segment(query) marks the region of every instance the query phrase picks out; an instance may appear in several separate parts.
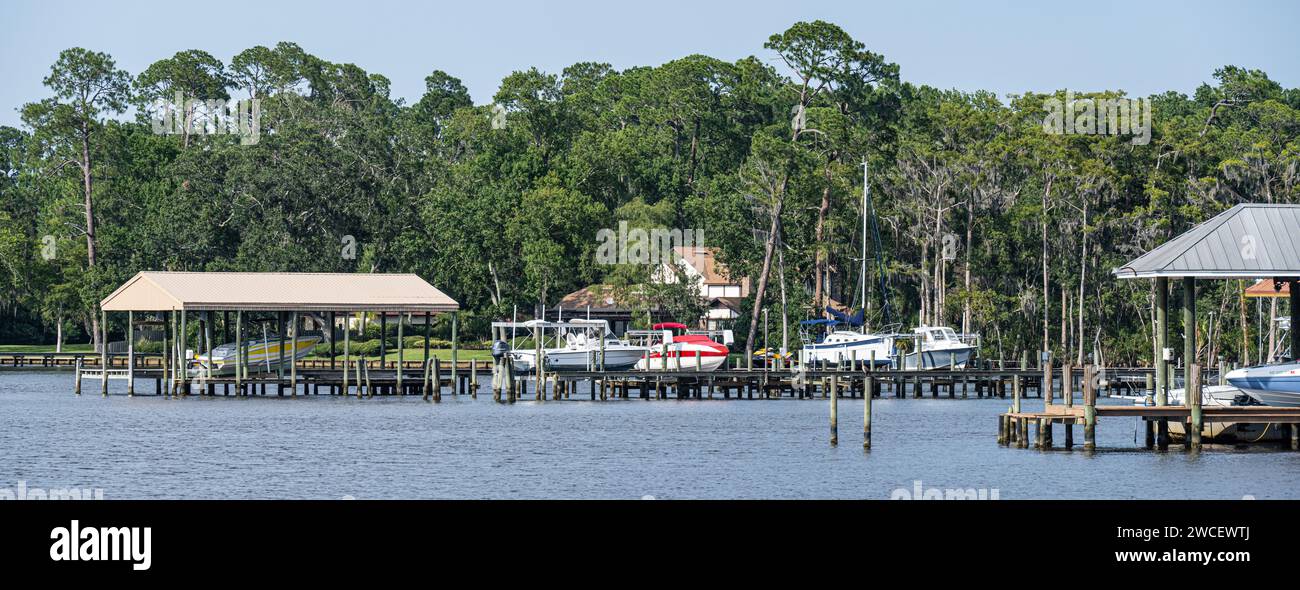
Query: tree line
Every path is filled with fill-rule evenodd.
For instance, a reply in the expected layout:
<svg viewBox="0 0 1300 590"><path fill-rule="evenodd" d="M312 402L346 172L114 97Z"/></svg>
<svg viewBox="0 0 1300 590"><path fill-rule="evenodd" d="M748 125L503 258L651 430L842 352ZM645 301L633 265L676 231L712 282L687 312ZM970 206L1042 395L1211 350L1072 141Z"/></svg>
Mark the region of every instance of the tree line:
<svg viewBox="0 0 1300 590"><path fill-rule="evenodd" d="M1190 96L1172 91L1144 98L1152 114L1148 142L1135 142L1132 134L1048 132L1044 120L1064 89L999 97L990 92L946 90L905 82L898 66L829 22L801 22L771 37L758 55L731 62L700 55L619 71L604 63L578 63L553 73L531 68L506 75L489 105L475 105L459 79L438 69L427 75L424 95L410 105L390 95L389 79L351 64L330 63L289 42L244 50L226 63L201 50L182 51L132 76L103 53L77 48L62 51L45 79L48 97L21 107L22 128L0 127L0 342L50 341L59 327L73 339L100 341L97 301L139 270L416 272L462 303L471 334L517 307L536 310L587 284L610 283L630 306L698 313L699 302L663 286L646 286L653 268L596 263L597 231L626 222L635 227L701 228L734 278L749 277L753 288L735 330L752 350L762 309L791 322L818 316L831 300L866 310L869 322L944 325L984 335L985 357L1016 358L1021 351L1051 350L1060 358L1139 362L1152 356L1154 291L1149 281L1116 281L1110 270L1239 202L1297 202L1300 154L1300 89L1284 88L1259 70L1224 65ZM1260 360L1267 315L1247 304L1239 281L1206 282L1200 295L1202 359ZM212 131L217 122L201 100L258 99L260 123L256 144ZM201 101L179 109L179 133L157 134L151 116L178 92ZM1128 98L1118 89L1073 93L1077 105ZM860 218L865 166L877 224L875 232ZM858 250L865 236L870 244L865 265Z"/></svg>

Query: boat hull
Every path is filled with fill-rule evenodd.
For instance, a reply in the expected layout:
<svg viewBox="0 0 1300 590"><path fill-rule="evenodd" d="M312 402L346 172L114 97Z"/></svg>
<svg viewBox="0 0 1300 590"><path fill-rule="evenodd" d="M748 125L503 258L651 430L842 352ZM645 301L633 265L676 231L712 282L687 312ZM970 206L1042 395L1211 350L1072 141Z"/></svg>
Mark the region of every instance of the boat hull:
<svg viewBox="0 0 1300 590"><path fill-rule="evenodd" d="M665 362L665 358L657 353L648 358L639 359L634 366L636 370L650 370L655 371L672 370L693 371L711 372L716 370L724 364L727 358L726 354L700 355L698 363L692 353L681 355L670 353Z"/></svg>
<svg viewBox="0 0 1300 590"><path fill-rule="evenodd" d="M191 363L187 371L190 377L206 377L209 373L209 365L211 365L210 373L213 377L234 375L237 362L234 342L220 346L204 355L198 355ZM245 344L248 373L275 372L281 368L280 353L280 344L278 339L252 341ZM283 367L288 367L291 363L306 357L323 339L319 336L303 336L293 342L286 339Z"/></svg>
<svg viewBox="0 0 1300 590"><path fill-rule="evenodd" d="M543 369L548 372L566 372L585 371L600 367L600 352L596 350L548 350L543 352ZM632 369L643 357L646 349L637 347L607 348L604 352L604 370L616 371ZM536 355L534 351L516 351L511 353L513 367L516 373L528 373L536 370Z"/></svg>
<svg viewBox="0 0 1300 590"><path fill-rule="evenodd" d="M892 339L884 336L864 335L861 340L847 342L806 344L803 348L803 354L804 362L810 364L828 363L837 364L854 361L862 365L870 364L874 354L875 366L888 366L892 364L892 355L893 343Z"/></svg>
<svg viewBox="0 0 1300 590"><path fill-rule="evenodd" d="M1289 364L1259 366L1231 371L1226 376L1227 381L1264 405L1282 407L1300 407L1300 363L1287 363Z"/></svg>
<svg viewBox="0 0 1300 590"><path fill-rule="evenodd" d="M969 346L920 351L919 353L908 353L905 358L905 369L910 370L918 370L918 355L920 360L920 369L932 369L965 368L972 356L975 349Z"/></svg>

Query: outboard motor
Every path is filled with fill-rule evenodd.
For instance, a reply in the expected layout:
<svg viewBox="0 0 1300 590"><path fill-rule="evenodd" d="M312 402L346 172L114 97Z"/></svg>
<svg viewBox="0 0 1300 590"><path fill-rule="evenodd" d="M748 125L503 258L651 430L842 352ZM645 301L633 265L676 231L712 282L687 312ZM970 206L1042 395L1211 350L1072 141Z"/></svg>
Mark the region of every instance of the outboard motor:
<svg viewBox="0 0 1300 590"><path fill-rule="evenodd" d="M491 355L495 360L499 361L509 353L510 349L509 345L506 342L498 340L493 343L491 347Z"/></svg>

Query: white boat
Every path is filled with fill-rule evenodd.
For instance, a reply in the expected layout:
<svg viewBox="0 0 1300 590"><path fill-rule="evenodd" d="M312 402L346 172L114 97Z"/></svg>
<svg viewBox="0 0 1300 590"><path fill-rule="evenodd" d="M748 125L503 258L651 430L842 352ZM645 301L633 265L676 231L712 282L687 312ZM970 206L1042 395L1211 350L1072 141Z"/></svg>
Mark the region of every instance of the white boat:
<svg viewBox="0 0 1300 590"><path fill-rule="evenodd" d="M1202 427L1202 437L1207 440L1218 442L1259 442L1281 440L1284 434L1275 424L1224 422L1215 422L1205 421ZM1222 407L1240 405L1251 405L1251 398L1242 390L1232 385L1224 386L1202 386L1202 407ZM1168 424L1170 434L1173 438L1180 439L1186 434L1185 424L1177 420L1170 420ZM1185 405L1185 388L1169 390L1168 400L1171 405Z"/></svg>
<svg viewBox="0 0 1300 590"><path fill-rule="evenodd" d="M978 350L979 340L978 335L959 335L950 327L932 327L923 325L913 330L911 352L906 353L904 367L909 370L920 369L964 368Z"/></svg>
<svg viewBox="0 0 1300 590"><path fill-rule="evenodd" d="M802 350L803 363L813 365L824 363L839 364L855 361L859 364L869 364L874 357L876 365L888 366L892 364L895 337L891 334L875 334L834 328L841 322L827 319L801 321L801 335L805 341ZM811 333L819 327L830 331L819 337Z"/></svg>
<svg viewBox="0 0 1300 590"><path fill-rule="evenodd" d="M713 371L724 365L730 352L728 346L734 341L730 330L719 331L722 342L713 341L716 332L692 332L682 323L661 323L653 325L651 330L630 332L626 335L631 339L636 336L636 342L648 348L648 352L635 365L636 370L654 370Z"/></svg>
<svg viewBox="0 0 1300 590"><path fill-rule="evenodd" d="M1226 374L1227 381L1264 405L1284 407L1300 407L1300 361L1280 364L1266 365L1237 369Z"/></svg>
<svg viewBox="0 0 1300 590"><path fill-rule="evenodd" d="M542 368L548 372L582 371L595 370L602 367L607 370L626 370L635 366L647 352L647 347L631 345L611 334L607 321L575 319L563 324L539 322L525 322L519 326L527 328L553 328L564 345L542 349ZM516 349L509 352L515 373L527 373L535 371L537 364L537 351L533 349Z"/></svg>
<svg viewBox="0 0 1300 590"><path fill-rule="evenodd" d="M241 343L245 351L248 373L271 372L280 369L280 336L272 334L262 338ZM208 376L209 365L213 376L233 375L237 361L236 354L236 346L233 342L220 345L206 354L195 355L189 367L188 373L192 377ZM292 341L286 338L284 360L285 366L308 355L324 339L319 335L303 335Z"/></svg>

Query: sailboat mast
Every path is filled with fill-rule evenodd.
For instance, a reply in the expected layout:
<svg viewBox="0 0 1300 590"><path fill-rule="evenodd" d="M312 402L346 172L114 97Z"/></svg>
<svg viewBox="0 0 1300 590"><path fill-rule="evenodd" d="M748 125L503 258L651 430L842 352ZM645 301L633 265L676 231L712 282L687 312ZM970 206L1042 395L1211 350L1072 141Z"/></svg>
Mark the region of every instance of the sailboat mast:
<svg viewBox="0 0 1300 590"><path fill-rule="evenodd" d="M866 334L866 317L865 310L867 303L867 262L866 258L867 236L867 206L869 186L868 181L868 161L864 155L863 166L863 176L862 221L862 228L860 262L860 272L861 310L863 310L863 321L860 327L862 333Z"/></svg>
<svg viewBox="0 0 1300 590"><path fill-rule="evenodd" d="M883 259L883 250L879 233L878 222L869 193L869 185L866 181L867 177L867 163L864 158L864 212L868 210L871 218L871 226L880 285L880 292L882 299L882 313L886 326L892 322L892 316L890 305L888 287ZM864 229L866 221L866 213L864 213ZM865 253L863 257L865 264Z"/></svg>

